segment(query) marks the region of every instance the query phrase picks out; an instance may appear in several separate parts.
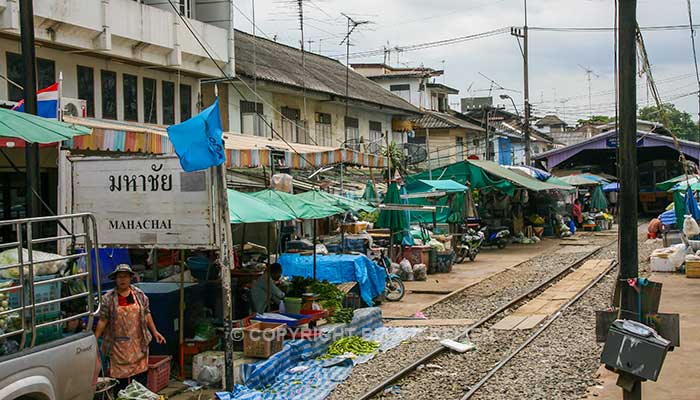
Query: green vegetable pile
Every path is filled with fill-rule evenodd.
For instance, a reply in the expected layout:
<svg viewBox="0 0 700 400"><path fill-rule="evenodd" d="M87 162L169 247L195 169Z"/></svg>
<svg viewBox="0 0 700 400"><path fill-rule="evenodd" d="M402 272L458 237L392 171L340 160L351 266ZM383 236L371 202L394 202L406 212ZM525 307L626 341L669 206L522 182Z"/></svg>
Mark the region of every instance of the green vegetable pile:
<svg viewBox="0 0 700 400"><path fill-rule="evenodd" d="M342 302L345 296L345 294L334 285L325 280L323 281L315 281L310 286L311 291L319 296L319 302L324 309L333 309L338 310L342 309Z"/></svg>
<svg viewBox="0 0 700 400"><path fill-rule="evenodd" d="M356 355L361 355L370 354L376 351L379 346L378 342L364 340L360 337L356 336L349 336L340 339L331 344L326 354L320 358L324 359L342 355L348 353L352 353Z"/></svg>
<svg viewBox="0 0 700 400"><path fill-rule="evenodd" d="M335 323L349 323L353 320L354 310L347 308L343 308L336 311L333 315L329 317L330 322Z"/></svg>
<svg viewBox="0 0 700 400"><path fill-rule="evenodd" d="M378 219L379 213L378 211L370 212L360 211L358 215L359 219L362 221L364 221L372 223L376 223Z"/></svg>

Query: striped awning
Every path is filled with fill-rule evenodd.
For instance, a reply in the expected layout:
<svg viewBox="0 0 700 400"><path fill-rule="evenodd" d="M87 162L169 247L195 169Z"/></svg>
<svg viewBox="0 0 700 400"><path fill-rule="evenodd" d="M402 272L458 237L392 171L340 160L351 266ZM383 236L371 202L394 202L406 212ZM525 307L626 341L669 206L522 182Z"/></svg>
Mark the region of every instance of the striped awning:
<svg viewBox="0 0 700 400"><path fill-rule="evenodd" d="M270 167L270 152L273 151L276 159L283 156L287 167L295 169L318 168L342 163L359 166L382 168L386 165L386 157L359 152L349 149L334 149L326 147L304 145L283 147L273 142L270 149L258 144L251 145L252 148L241 148L241 135L225 134L226 167L239 168ZM65 117L67 122L90 127L94 132L90 135L79 136L63 142L62 147L69 149L154 154L174 154L174 148L168 137L165 127L154 125L141 125L117 121L108 121L84 118Z"/></svg>

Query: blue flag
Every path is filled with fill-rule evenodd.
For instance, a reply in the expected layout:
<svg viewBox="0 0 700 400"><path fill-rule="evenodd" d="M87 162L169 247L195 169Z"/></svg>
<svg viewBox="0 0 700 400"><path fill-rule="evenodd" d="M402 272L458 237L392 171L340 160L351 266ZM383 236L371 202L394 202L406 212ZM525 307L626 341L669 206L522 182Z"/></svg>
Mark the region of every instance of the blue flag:
<svg viewBox="0 0 700 400"><path fill-rule="evenodd" d="M212 166L217 166L225 162L225 153L222 138L222 126L219 108L218 96L214 103L199 114L181 123L167 128L168 135L180 160L180 164L185 171L189 172L206 169Z"/></svg>

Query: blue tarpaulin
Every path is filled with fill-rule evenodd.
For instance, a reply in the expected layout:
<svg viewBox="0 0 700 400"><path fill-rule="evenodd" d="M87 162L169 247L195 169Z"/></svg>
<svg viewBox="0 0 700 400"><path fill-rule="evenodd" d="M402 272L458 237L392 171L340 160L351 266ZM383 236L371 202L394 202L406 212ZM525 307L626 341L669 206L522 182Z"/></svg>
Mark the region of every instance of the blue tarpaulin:
<svg viewBox="0 0 700 400"><path fill-rule="evenodd" d="M217 399L225 400L321 400L327 397L350 373L354 365L370 360L376 354L371 354L357 357L353 360L340 360L336 359L318 360L319 356L323 355L334 341L345 336L361 336L368 340L380 343L379 352L387 351L399 345L402 341L410 339L421 332L421 328L382 327L382 316L379 308L365 308L356 310L351 324L336 324L322 326L323 334L316 340L291 340L286 342L282 350L265 360L243 366L242 375L243 384L236 385L232 393L223 392L217 393ZM292 372L292 367L302 367L300 372Z"/></svg>
<svg viewBox="0 0 700 400"><path fill-rule="evenodd" d="M178 156L183 170L187 172L191 172L204 169L222 164L226 160L222 138L222 126L219 108L218 96L214 103L199 114L181 123L167 128L168 135Z"/></svg>
<svg viewBox="0 0 700 400"><path fill-rule="evenodd" d="M317 255L316 278L320 280L326 280L335 284L350 282L357 282L360 288L361 296L364 302L369 306L373 305L372 299L382 294L385 286L386 273L384 269L364 255ZM278 261L283 266L283 275L290 276L313 277L313 256L286 253L281 255Z"/></svg>

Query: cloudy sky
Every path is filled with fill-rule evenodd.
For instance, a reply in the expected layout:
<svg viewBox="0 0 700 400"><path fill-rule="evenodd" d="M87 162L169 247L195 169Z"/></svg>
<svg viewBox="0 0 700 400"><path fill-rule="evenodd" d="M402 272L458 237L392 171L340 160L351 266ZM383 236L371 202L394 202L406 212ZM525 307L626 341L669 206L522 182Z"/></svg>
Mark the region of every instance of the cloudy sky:
<svg viewBox="0 0 700 400"><path fill-rule="evenodd" d="M344 12L357 20L370 20L371 24L361 26L352 36L351 53L405 46L448 39L523 24L523 0L306 0L304 4L305 39L313 41L304 45L315 52L344 59L345 48L339 44L345 35L347 20L339 14ZM613 32L566 32L530 31L530 96L534 111L539 114L555 112L571 123L589 114L588 84L585 68L593 71L591 78L592 106L594 114L614 115ZM499 104L504 102L497 97L503 92L512 95L520 109L522 102L522 58L515 38L506 33L481 39L416 51L390 52L388 64L395 66L423 66L446 70L445 83L460 90L460 96L454 96L450 101L457 104L459 97L488 95L492 84L479 73L486 75L508 91L499 90L495 84L491 93ZM689 30L683 29L667 31L645 31L644 36L655 79L662 97L698 117L698 100L696 96L679 97L697 90ZM528 26L536 27L612 27L614 23L614 2L610 0L529 0L528 5ZM238 29L252 32L253 3L258 34L297 47L301 39L296 0L237 0L236 24ZM640 26L688 25L687 4L685 0L638 0L637 18ZM645 80L640 77L638 96L640 107L653 101L647 93ZM351 58L351 62L383 62L384 55L365 58ZM700 0L692 2L694 23L700 23Z"/></svg>

